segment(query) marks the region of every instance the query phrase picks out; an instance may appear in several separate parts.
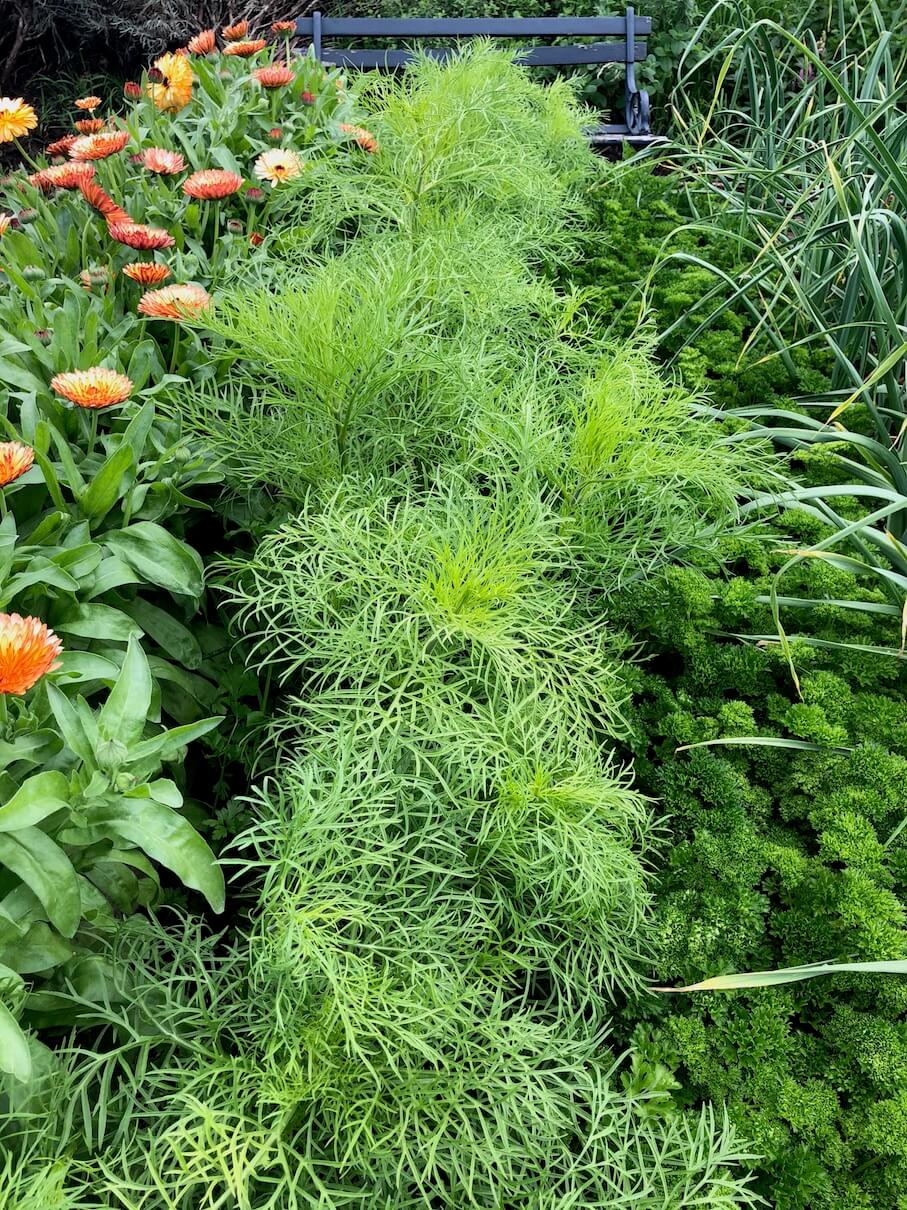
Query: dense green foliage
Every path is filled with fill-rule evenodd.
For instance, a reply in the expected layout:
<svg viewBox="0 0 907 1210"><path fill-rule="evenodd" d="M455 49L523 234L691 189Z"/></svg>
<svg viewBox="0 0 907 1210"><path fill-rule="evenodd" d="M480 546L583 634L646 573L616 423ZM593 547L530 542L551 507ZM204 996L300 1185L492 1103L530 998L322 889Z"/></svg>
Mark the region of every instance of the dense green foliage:
<svg viewBox="0 0 907 1210"><path fill-rule="evenodd" d="M640 991L651 948L651 867L662 837L611 749L626 727L620 669L626 646L602 617L601 602L623 580L638 579L736 524L738 497L763 474L759 457L728 439L689 393L660 379L643 347L617 347L532 268L539 258L564 257L596 163L579 133L583 118L563 88L544 93L503 57L480 48L444 71L428 63L369 92L369 123L382 150L349 166L327 161L284 199L278 258L241 265L210 315L196 321L220 388L188 384L173 402L192 437L206 444L231 492L222 503L229 518L253 527L255 548L221 561L215 574L245 663L283 691L256 740L261 778L245 806L251 825L235 840L237 928L218 945L184 923L124 927L117 949L118 988L105 1002L77 1001L82 1021L103 1024L101 1043L63 1050L48 1085L33 1087L34 1126L9 1116L26 1161L7 1180L11 1200L48 1182L46 1158L59 1157L70 1204L140 1207L495 1207L726 1207L751 1205L740 1135L709 1107L672 1106L662 1068L638 1058L624 1074L607 1042L615 1004Z"/></svg>
<svg viewBox="0 0 907 1210"><path fill-rule="evenodd" d="M802 691L799 697L774 633L768 598L773 569L782 561L774 544L815 540L816 522L788 513L778 531L732 547L735 575L724 580L696 570L670 572L662 583L629 594L621 605L635 632L648 631L647 663L638 674L633 746L639 785L658 797L670 818L675 844L662 872L658 899L656 977L660 984L677 985L726 970L765 969L822 960L902 958L907 952L907 839L902 831L907 757L904 666L871 648L896 641L898 624L829 605L799 614L794 649ZM764 1156L762 1190L779 1208L901 1206L905 1179L904 1085L907 1074L907 989L902 982L867 976L838 976L833 982L660 1002L651 1018L650 1048L683 1082L682 1101L699 1096L720 1100ZM879 601L879 593L824 563L811 561L786 575L782 592L805 598ZM817 745L822 751L735 744L675 751L680 745L764 735Z"/></svg>

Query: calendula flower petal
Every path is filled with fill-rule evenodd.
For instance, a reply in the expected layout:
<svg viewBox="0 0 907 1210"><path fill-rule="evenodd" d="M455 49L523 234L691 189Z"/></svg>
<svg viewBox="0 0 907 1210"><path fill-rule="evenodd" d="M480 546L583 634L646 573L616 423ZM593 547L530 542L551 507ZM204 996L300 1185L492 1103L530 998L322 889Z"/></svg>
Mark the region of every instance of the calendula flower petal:
<svg viewBox="0 0 907 1210"><path fill-rule="evenodd" d="M2 97L0 101L0 143L8 142L21 137L37 126L37 116L33 108L21 98L14 98Z"/></svg>
<svg viewBox="0 0 907 1210"><path fill-rule="evenodd" d="M30 469L34 461L34 452L32 448L18 441L0 442L0 486L5 486L13 482Z"/></svg>
<svg viewBox="0 0 907 1210"><path fill-rule="evenodd" d="M62 653L62 645L58 637L38 618L13 614L0 613L0 694L22 695L44 675L58 666L57 657Z"/></svg>
<svg viewBox="0 0 907 1210"><path fill-rule="evenodd" d="M182 184L183 193L195 199L206 200L220 199L236 193L242 186L242 177L235 173L218 169L209 169L192 173Z"/></svg>
<svg viewBox="0 0 907 1210"><path fill-rule="evenodd" d="M120 403L128 399L133 389L133 383L127 376L104 367L96 367L85 370L78 370L56 375L51 382L52 389L78 407L90 409L100 409Z"/></svg>
<svg viewBox="0 0 907 1210"><path fill-rule="evenodd" d="M254 166L254 173L257 178L264 181L269 181L273 187L284 181L300 176L303 169L303 163L299 156L291 150L277 148L262 153L257 159Z"/></svg>
<svg viewBox="0 0 907 1210"><path fill-rule="evenodd" d="M103 159L122 151L130 139L129 131L108 131L76 138L69 151L70 158L77 161L89 161Z"/></svg>
<svg viewBox="0 0 907 1210"><path fill-rule="evenodd" d="M138 312L150 318L176 320L198 317L210 306L210 296L204 288L194 283L168 285L161 289L146 292L140 300L137 308Z"/></svg>
<svg viewBox="0 0 907 1210"><path fill-rule="evenodd" d="M157 59L154 64L155 76L154 80L149 80L146 90L156 107L161 111L177 112L186 106L192 98L193 76L191 65L187 56L178 54L167 54Z"/></svg>

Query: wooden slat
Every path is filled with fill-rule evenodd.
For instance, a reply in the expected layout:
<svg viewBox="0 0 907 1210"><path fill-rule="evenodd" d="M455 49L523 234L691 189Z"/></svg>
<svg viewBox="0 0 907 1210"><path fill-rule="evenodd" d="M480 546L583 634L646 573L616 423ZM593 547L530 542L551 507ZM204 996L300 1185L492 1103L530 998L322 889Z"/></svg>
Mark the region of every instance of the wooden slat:
<svg viewBox="0 0 907 1210"><path fill-rule="evenodd" d="M526 65L571 65L625 62L626 49L623 43L600 43L587 45L536 47L516 55L513 61ZM323 48L321 61L330 65L364 68L390 68L404 65L412 61L415 53L405 50L348 50L341 48ZM455 47L425 48L423 53L433 58L444 59L457 52ZM647 55L647 46L645 42L637 42L635 48L635 61L643 61Z"/></svg>
<svg viewBox="0 0 907 1210"><path fill-rule="evenodd" d="M623 36L627 30L624 16L602 17L518 18L333 18L325 16L322 21L323 37L395 37L488 37L492 38L579 37ZM651 18L635 17L634 26L637 35L648 35L651 31ZM297 28L307 23L311 35L311 18L297 21Z"/></svg>

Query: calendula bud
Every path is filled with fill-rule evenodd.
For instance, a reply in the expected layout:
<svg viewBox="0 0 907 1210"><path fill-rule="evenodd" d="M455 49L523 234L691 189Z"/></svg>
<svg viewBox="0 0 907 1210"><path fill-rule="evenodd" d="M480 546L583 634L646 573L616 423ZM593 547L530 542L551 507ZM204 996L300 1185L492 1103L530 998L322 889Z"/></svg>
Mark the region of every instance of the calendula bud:
<svg viewBox="0 0 907 1210"><path fill-rule="evenodd" d="M258 187L252 186L246 190L245 195L246 199L253 202L258 202L263 200L265 196L264 191Z"/></svg>
<svg viewBox="0 0 907 1210"><path fill-rule="evenodd" d="M252 232L249 237L250 243L253 247L259 247L264 241L264 237L260 234L256 232Z"/></svg>
<svg viewBox="0 0 907 1210"><path fill-rule="evenodd" d="M233 219L229 219L226 225L228 231L232 234L241 234L243 231L243 224L239 220Z"/></svg>
<svg viewBox="0 0 907 1210"><path fill-rule="evenodd" d="M270 129L268 133L269 138L276 141L282 139L282 131L280 127L275 127Z"/></svg>
<svg viewBox="0 0 907 1210"><path fill-rule="evenodd" d="M133 81L126 81L124 84L124 92L125 96L134 99L140 98L142 94L141 86L137 83Z"/></svg>
<svg viewBox="0 0 907 1210"><path fill-rule="evenodd" d="M38 211L30 207L19 211L16 217L19 223L26 225L35 221L38 216Z"/></svg>
<svg viewBox="0 0 907 1210"><path fill-rule="evenodd" d="M303 103L308 104L314 104L315 100L315 96L311 92L303 91L300 98Z"/></svg>
<svg viewBox="0 0 907 1210"><path fill-rule="evenodd" d="M52 330L45 328L35 330L34 335L37 340L43 345L45 346L49 345L52 339Z"/></svg>
<svg viewBox="0 0 907 1210"><path fill-rule="evenodd" d="M98 762L101 768L112 771L118 770L127 759L129 754L128 748L121 741L114 739L110 739L99 745L96 751Z"/></svg>
<svg viewBox="0 0 907 1210"><path fill-rule="evenodd" d="M147 78L150 83L162 83L164 80L163 72L157 67L150 67L147 72Z"/></svg>
<svg viewBox="0 0 907 1210"><path fill-rule="evenodd" d="M27 281L34 282L43 280L46 276L45 270L39 266L31 265L26 265L22 271L23 276Z"/></svg>

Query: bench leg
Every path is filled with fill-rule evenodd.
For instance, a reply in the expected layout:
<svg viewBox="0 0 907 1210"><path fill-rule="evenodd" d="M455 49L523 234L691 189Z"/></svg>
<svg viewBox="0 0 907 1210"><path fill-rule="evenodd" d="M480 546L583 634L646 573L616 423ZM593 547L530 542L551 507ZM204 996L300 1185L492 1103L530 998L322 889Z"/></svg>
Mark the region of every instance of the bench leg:
<svg viewBox="0 0 907 1210"><path fill-rule="evenodd" d="M626 32L625 39L626 50L625 103L625 119L630 135L650 135L650 114L648 91L638 89L635 77L635 14L632 6L628 6L625 15Z"/></svg>

